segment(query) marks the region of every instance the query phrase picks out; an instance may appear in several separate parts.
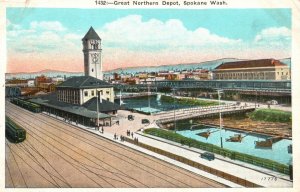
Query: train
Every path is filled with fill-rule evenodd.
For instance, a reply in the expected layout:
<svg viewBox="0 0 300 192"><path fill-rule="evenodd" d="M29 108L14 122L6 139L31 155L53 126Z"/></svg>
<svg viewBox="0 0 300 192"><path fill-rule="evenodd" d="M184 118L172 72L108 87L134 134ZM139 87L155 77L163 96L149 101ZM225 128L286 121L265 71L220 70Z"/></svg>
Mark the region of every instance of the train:
<svg viewBox="0 0 300 192"><path fill-rule="evenodd" d="M7 139L12 142L15 143L23 142L26 138L26 130L24 129L13 121L8 117L6 115L5 120L5 134Z"/></svg>
<svg viewBox="0 0 300 192"><path fill-rule="evenodd" d="M41 112L41 106L37 104L31 102L18 98L13 98L9 101L11 101L11 103L15 104L32 112L37 113Z"/></svg>

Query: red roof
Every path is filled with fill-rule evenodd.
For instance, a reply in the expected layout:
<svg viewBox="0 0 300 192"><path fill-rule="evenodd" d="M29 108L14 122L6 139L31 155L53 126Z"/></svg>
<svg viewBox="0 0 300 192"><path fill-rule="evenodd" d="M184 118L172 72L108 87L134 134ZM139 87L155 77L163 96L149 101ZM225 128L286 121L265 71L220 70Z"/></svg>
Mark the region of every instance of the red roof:
<svg viewBox="0 0 300 192"><path fill-rule="evenodd" d="M249 68L264 67L268 67L283 66L287 66L287 65L283 63L278 60L270 59L262 59L258 60L248 60L244 61L230 62L224 63L215 68L218 69L226 69L243 68Z"/></svg>

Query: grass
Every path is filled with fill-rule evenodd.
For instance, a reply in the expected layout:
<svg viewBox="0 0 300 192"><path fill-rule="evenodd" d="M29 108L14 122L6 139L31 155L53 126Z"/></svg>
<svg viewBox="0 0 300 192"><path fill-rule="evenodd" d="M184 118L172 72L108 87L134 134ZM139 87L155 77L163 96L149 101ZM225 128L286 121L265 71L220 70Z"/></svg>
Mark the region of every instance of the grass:
<svg viewBox="0 0 300 192"><path fill-rule="evenodd" d="M169 103L174 103L174 99L175 99L175 102L182 105L199 106L212 106L219 105L219 103L215 101L211 101L195 99L187 98L172 98L174 97L162 95L161 97L161 101Z"/></svg>
<svg viewBox="0 0 300 192"><path fill-rule="evenodd" d="M206 143L189 138L183 136L179 134L173 132L160 129L153 128L144 130L144 133L172 141L186 145L196 148L222 155L222 156L227 157L245 162L273 170L279 172L287 174L289 173L288 166L271 160L254 156L242 153L227 149L222 148L218 146L212 144Z"/></svg>
<svg viewBox="0 0 300 192"><path fill-rule="evenodd" d="M259 109L250 113L249 116L252 120L257 121L277 122L284 123L291 123L292 121L292 114L293 113L284 111L273 109Z"/></svg>

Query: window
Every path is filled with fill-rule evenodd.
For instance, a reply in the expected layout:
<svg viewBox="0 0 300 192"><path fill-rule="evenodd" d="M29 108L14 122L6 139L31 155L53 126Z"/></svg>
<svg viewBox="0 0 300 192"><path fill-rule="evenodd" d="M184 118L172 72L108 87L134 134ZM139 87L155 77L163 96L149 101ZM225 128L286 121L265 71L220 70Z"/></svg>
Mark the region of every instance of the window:
<svg viewBox="0 0 300 192"><path fill-rule="evenodd" d="M109 91L106 91L106 94L109 94Z"/></svg>
<svg viewBox="0 0 300 192"><path fill-rule="evenodd" d="M107 98L107 101L109 101L109 98Z"/></svg>
<svg viewBox="0 0 300 192"><path fill-rule="evenodd" d="M84 91L84 95L87 96L88 96L88 91Z"/></svg>
<svg viewBox="0 0 300 192"><path fill-rule="evenodd" d="M94 90L92 90L91 95L94 96Z"/></svg>

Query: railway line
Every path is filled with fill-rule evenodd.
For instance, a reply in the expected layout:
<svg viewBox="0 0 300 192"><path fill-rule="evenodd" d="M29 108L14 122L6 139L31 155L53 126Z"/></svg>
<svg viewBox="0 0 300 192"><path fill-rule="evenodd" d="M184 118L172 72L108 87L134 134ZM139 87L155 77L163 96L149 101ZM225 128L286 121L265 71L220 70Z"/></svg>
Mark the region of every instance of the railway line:
<svg viewBox="0 0 300 192"><path fill-rule="evenodd" d="M14 164L12 158L6 159L7 170L6 179L8 187L104 187L108 188L113 187L214 187L226 187L216 182L150 156L139 152L114 142L85 131L79 128L41 114L36 114L25 110L10 103L6 102L6 114L16 122L24 127L28 134L27 139L22 143L16 144L12 144L6 141L6 156L14 155L17 160ZM14 178L18 173L24 173L24 183L26 180L26 185L20 183L16 185ZM20 167L20 171L11 172L12 168L16 168L15 164L19 165L22 161L24 166ZM30 182L27 180L28 176L32 178ZM38 181L43 180L43 182Z"/></svg>

